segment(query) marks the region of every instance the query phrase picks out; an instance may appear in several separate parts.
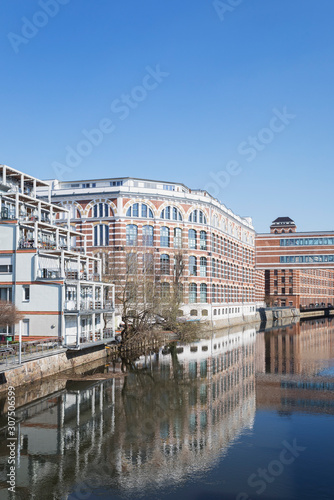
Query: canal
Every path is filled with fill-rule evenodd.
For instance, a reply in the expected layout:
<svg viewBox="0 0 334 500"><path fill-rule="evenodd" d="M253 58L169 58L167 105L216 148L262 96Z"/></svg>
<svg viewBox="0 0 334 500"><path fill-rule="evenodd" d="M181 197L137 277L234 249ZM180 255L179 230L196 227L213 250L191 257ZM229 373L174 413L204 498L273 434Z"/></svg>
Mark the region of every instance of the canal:
<svg viewBox="0 0 334 500"><path fill-rule="evenodd" d="M211 338L185 345L172 343L156 352L126 362L127 376L120 374L120 363L89 366L85 375L71 374L48 380L17 394L15 439L13 450L7 445L10 441L7 425L7 400L0 400L0 499L68 500L95 499L251 500L256 499L307 500L334 500L334 319L321 319L258 331L251 325L213 334ZM10 467L9 460L11 450L15 459L15 495L8 491Z"/></svg>

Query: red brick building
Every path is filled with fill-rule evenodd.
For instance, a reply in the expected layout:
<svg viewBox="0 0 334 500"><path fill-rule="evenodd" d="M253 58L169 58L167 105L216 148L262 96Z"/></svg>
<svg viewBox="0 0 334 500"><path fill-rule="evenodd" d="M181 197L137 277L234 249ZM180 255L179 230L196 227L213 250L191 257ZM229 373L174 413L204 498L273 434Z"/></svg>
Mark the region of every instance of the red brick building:
<svg viewBox="0 0 334 500"><path fill-rule="evenodd" d="M281 306L306 307L334 305L334 231L328 232L297 232L295 222L288 217L281 217L272 222L269 234L257 234L256 239L256 266L257 272L264 272L264 289L256 291L258 295L263 294L269 303L275 306Z"/></svg>
<svg viewBox="0 0 334 500"><path fill-rule="evenodd" d="M71 210L71 224L87 236L87 251L104 259L104 271L107 275L110 263L116 261L125 265L132 263L139 272L148 265L160 276L161 286L167 290L173 278L176 252L183 251L185 262L183 293L184 303L181 309L184 315L218 320L255 314L254 272L255 268L255 232L250 218L238 216L205 191L188 189L184 184L129 178L116 178L69 182L50 181L53 201Z"/></svg>

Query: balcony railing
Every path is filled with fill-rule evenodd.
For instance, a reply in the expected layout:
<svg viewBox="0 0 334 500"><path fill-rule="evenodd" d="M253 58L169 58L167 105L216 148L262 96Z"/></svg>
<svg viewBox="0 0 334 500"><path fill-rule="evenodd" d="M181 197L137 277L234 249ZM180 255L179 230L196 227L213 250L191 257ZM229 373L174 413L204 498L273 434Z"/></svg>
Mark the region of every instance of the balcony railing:
<svg viewBox="0 0 334 500"><path fill-rule="evenodd" d="M112 310L113 306L112 301L105 301L105 304L101 301L95 301L95 305L92 300L81 300L79 304L80 306L80 311L111 310ZM78 301L76 300L67 300L64 304L64 310L67 311L78 311Z"/></svg>
<svg viewBox="0 0 334 500"><path fill-rule="evenodd" d="M25 239L23 238L19 240L18 248L21 249L31 249L36 248L34 239Z"/></svg>
<svg viewBox="0 0 334 500"><path fill-rule="evenodd" d="M43 268L45 269L39 269L37 272L37 278L44 279L57 279L61 278L61 273L60 269L47 269Z"/></svg>

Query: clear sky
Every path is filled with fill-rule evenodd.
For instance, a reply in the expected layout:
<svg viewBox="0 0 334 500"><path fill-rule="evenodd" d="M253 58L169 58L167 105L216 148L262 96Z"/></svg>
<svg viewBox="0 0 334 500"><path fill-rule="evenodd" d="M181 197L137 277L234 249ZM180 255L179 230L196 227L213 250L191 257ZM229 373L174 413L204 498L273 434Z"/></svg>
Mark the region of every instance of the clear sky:
<svg viewBox="0 0 334 500"><path fill-rule="evenodd" d="M334 230L333 212L334 50L334 0L157 0L2 0L0 5L1 123L1 162L40 178L53 178L61 175L64 180L130 176L182 182L192 188L207 189L237 214L252 216L257 232L266 232L272 220L279 216L291 216L299 230Z"/></svg>

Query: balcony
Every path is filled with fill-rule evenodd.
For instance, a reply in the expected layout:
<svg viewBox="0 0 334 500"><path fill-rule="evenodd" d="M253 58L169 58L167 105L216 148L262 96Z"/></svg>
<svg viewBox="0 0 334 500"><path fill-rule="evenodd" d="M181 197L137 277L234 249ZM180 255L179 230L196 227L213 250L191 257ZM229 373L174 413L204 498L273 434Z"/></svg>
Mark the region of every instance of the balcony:
<svg viewBox="0 0 334 500"><path fill-rule="evenodd" d="M78 300L68 300L64 302L64 310L67 311L90 311L88 312L107 310L112 311L113 307L112 301L106 301L104 302L96 300L95 305L91 299L89 300L80 300L79 307L80 305L80 309L78 309Z"/></svg>
<svg viewBox="0 0 334 500"><path fill-rule="evenodd" d="M15 208L3 207L2 207L0 215L1 220L15 220Z"/></svg>
<svg viewBox="0 0 334 500"><path fill-rule="evenodd" d="M61 273L60 269L48 269L42 268L44 269L39 269L37 272L37 278L42 279L51 279L49 280L60 279L61 277Z"/></svg>
<svg viewBox="0 0 334 500"><path fill-rule="evenodd" d="M76 270L70 270L65 272L65 275L66 279L71 280L76 280L89 281L100 282L101 280L101 275L97 273L89 274L85 272L80 272L80 273Z"/></svg>
<svg viewBox="0 0 334 500"><path fill-rule="evenodd" d="M18 247L20 249L34 249L36 248L34 239L28 239L22 238L19 240Z"/></svg>

